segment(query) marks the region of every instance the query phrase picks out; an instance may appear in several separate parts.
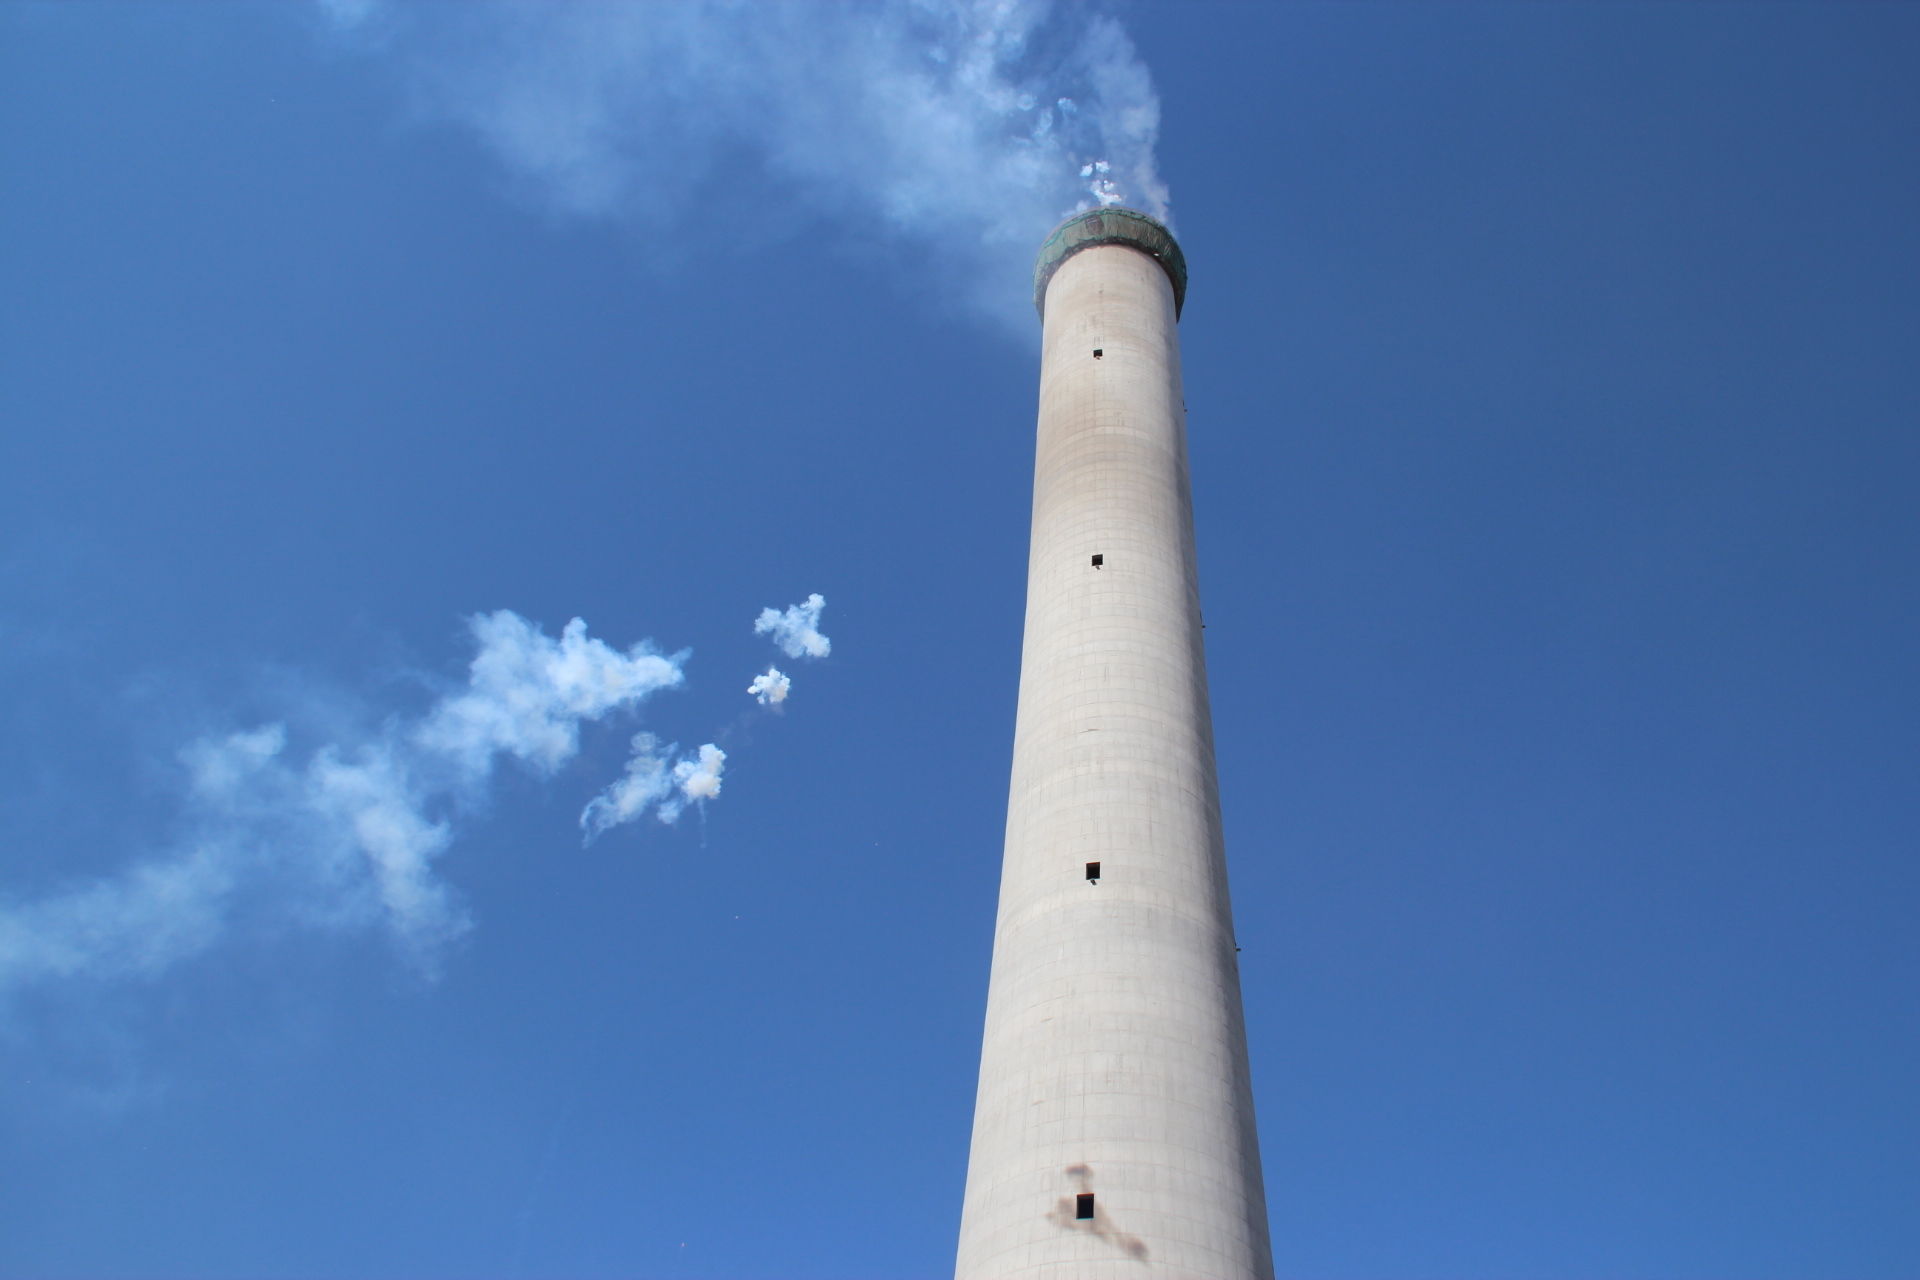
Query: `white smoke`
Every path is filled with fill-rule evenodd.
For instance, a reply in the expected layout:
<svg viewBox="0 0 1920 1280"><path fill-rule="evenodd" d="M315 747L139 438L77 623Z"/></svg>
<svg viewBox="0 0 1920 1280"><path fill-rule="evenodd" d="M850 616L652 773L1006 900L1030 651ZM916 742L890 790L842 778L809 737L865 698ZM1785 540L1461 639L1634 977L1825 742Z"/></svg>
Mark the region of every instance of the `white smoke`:
<svg viewBox="0 0 1920 1280"><path fill-rule="evenodd" d="M791 679L776 668L770 667L766 672L755 677L746 690L762 705L778 705L784 702L790 691Z"/></svg>
<svg viewBox="0 0 1920 1280"><path fill-rule="evenodd" d="M1081 178L1088 179L1087 190L1102 207L1120 204L1125 197L1110 176L1112 168L1107 161L1101 160L1084 165L1080 172Z"/></svg>
<svg viewBox="0 0 1920 1280"><path fill-rule="evenodd" d="M663 823L674 823L690 803L701 804L718 796L726 753L713 743L703 745L692 755L676 759L677 745L665 744L648 732L635 735L623 776L587 804L578 819L589 844L608 830L651 813ZM831 650L830 640L817 629L826 601L816 592L803 602L784 609L763 608L754 625L755 634L768 634L790 657L825 657ZM790 693L791 679L774 667L753 679L746 691L764 706L782 704Z"/></svg>
<svg viewBox="0 0 1920 1280"><path fill-rule="evenodd" d="M833 3L742 3L738 0L684 0L671 4L559 4L472 0L456 5L319 0L338 28L396 56L423 115L458 124L481 138L542 202L571 215L646 218L652 242L691 214L756 212L755 228L804 228L810 212L911 244L988 299L1015 297L1038 240L1056 220L1079 207L1123 202L1165 219L1168 194L1154 163L1160 110L1150 75L1119 22L1055 0L849 0Z"/></svg>
<svg viewBox="0 0 1920 1280"><path fill-rule="evenodd" d="M675 766L674 777L682 798L689 802L699 802L718 797L721 786L720 777L726 757L724 752L712 744L706 744L699 749L697 760L683 761Z"/></svg>
<svg viewBox="0 0 1920 1280"><path fill-rule="evenodd" d="M788 657L824 658L830 653L831 641L817 629L826 602L820 594L814 592L803 603L790 606L783 611L770 607L763 609L754 626L755 633L769 635Z"/></svg>
<svg viewBox="0 0 1920 1280"><path fill-rule="evenodd" d="M644 732L634 736L624 776L588 804L579 817L587 843L612 828L653 812L661 823L675 823L689 802L701 802L718 796L725 753L712 743L701 746L694 756L673 761L674 745L663 746L655 736Z"/></svg>
<svg viewBox="0 0 1920 1280"><path fill-rule="evenodd" d="M439 946L468 929L470 920L433 868L501 756L548 775L577 754L580 724L636 707L654 692L681 684L684 655L662 656L643 644L621 652L590 636L577 618L555 639L519 615L502 611L469 620L476 651L465 686L449 692L416 718L390 718L378 730L296 751L288 726L276 724L193 743L181 755L189 779L190 833L171 848L126 871L31 903L0 903L0 993L34 980L74 975L108 978L153 976L217 943L241 910L272 912L278 924L328 928L382 928L418 963L429 969ZM703 754L665 784L694 801L717 794L719 762Z"/></svg>
<svg viewBox="0 0 1920 1280"><path fill-rule="evenodd" d="M550 772L577 752L580 721L598 719L616 707L633 705L652 691L680 684L685 653L665 657L640 647L624 655L587 636L585 622L577 617L568 623L557 643L545 637L535 625L507 610L473 619L470 625L481 648L472 663L468 690L440 702L414 735L421 748L456 758L465 771L482 777L495 754L506 754Z"/></svg>

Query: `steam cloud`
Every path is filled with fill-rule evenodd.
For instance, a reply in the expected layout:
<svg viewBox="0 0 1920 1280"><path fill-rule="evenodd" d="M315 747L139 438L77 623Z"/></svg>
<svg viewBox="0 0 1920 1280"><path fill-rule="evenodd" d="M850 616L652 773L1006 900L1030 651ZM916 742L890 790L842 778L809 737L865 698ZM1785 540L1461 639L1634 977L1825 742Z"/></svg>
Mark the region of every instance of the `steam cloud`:
<svg viewBox="0 0 1920 1280"><path fill-rule="evenodd" d="M300 751L287 725L278 723L197 742L181 753L189 781L190 834L170 850L119 874L35 902L0 905L0 993L35 980L77 975L106 978L151 977L217 943L238 915L328 929L384 928L409 956L429 970L438 947L466 930L471 922L432 866L484 798L484 785L503 758L548 775L576 756L582 724L639 707L651 694L682 684L685 654L661 655L643 643L622 651L588 635L585 623L575 618L556 639L513 612L501 611L469 620L476 651L465 682L414 718L390 719L377 730ZM660 765L663 788L695 801L718 795L722 753L706 746L691 761ZM637 786L632 764L622 786Z"/></svg>
<svg viewBox="0 0 1920 1280"><path fill-rule="evenodd" d="M1055 220L1076 209L1122 201L1164 219L1168 195L1154 164L1160 108L1150 75L1118 21L1052 0L873 0L815 4L745 4L732 0L686 0L673 4L468 3L414 6L365 0L320 0L341 36L393 54L423 114L471 130L548 206L576 216L645 218L654 233L692 213L784 207L782 218L755 217L755 227L794 224L794 213L821 215L906 243L944 263L984 308L1016 296L1037 240Z"/></svg>

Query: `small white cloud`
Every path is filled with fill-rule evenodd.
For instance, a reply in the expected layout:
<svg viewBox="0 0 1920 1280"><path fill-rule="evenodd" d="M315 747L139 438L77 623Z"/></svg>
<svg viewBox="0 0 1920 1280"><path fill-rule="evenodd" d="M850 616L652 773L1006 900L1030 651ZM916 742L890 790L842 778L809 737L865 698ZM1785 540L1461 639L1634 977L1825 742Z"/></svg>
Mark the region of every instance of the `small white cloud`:
<svg viewBox="0 0 1920 1280"><path fill-rule="evenodd" d="M721 775L726 757L725 753L712 743L699 748L698 761L683 761L675 766L674 775L682 796L689 802L701 802L718 797L721 787Z"/></svg>
<svg viewBox="0 0 1920 1280"><path fill-rule="evenodd" d="M766 672L755 677L746 690L751 695L762 705L777 705L784 702L790 691L791 679L776 668L770 667Z"/></svg>
<svg viewBox="0 0 1920 1280"><path fill-rule="evenodd" d="M817 629L826 602L820 594L816 593L809 596L803 603L791 606L782 611L769 607L762 611L755 623L755 634L768 634L788 657L822 658L828 655L831 647L830 640Z"/></svg>

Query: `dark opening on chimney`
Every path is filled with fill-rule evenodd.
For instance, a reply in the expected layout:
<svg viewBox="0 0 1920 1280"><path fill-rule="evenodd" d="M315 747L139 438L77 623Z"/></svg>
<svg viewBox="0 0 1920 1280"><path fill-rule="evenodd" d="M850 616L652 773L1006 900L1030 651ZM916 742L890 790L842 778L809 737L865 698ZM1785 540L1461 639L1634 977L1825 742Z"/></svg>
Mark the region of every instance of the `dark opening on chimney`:
<svg viewBox="0 0 1920 1280"><path fill-rule="evenodd" d="M1098 860L1085 863L1085 878L1090 882L1098 882L1101 874L1101 864Z"/></svg>
<svg viewBox="0 0 1920 1280"><path fill-rule="evenodd" d="M1097 569L1102 567L1104 562L1104 557L1103 553L1094 553L1091 557L1091 566Z"/></svg>
<svg viewBox="0 0 1920 1280"><path fill-rule="evenodd" d="M1076 1220L1091 1220L1095 1217L1094 1202L1094 1193L1079 1193L1076 1197Z"/></svg>
<svg viewBox="0 0 1920 1280"><path fill-rule="evenodd" d="M1101 348L1094 349L1092 354L1095 359L1102 359L1105 351Z"/></svg>

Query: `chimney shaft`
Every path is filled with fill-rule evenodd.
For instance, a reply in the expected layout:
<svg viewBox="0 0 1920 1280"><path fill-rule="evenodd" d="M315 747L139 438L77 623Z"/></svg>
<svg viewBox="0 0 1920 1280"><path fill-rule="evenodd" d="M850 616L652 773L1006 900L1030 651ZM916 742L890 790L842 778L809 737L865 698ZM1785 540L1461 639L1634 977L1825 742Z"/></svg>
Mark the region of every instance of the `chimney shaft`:
<svg viewBox="0 0 1920 1280"><path fill-rule="evenodd" d="M1106 209L1070 218L1043 247L1035 283L1044 329L1026 621L999 910L957 1269L958 1280L1095 1280L1160 1274L1190 1280L1267 1280L1272 1267L1225 866L1202 640L1176 322L1187 276L1179 248L1162 225L1133 211Z"/></svg>

